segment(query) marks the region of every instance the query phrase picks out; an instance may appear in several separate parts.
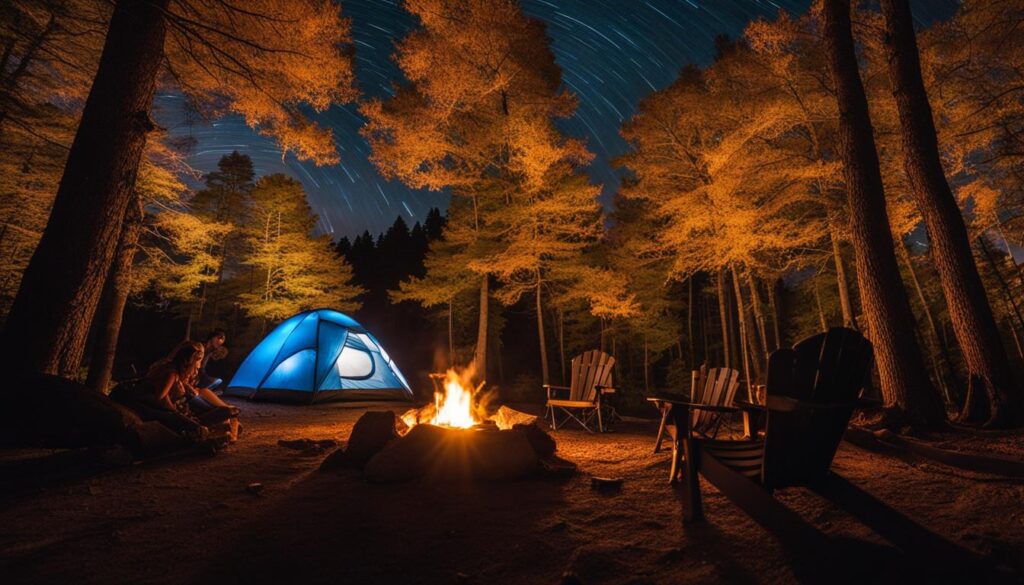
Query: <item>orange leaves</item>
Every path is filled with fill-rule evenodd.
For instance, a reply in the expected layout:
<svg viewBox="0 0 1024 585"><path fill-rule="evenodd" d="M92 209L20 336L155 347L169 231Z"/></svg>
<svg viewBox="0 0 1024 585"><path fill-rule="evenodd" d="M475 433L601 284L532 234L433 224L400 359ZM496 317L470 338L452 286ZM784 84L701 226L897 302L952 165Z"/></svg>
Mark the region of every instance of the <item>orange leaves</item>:
<svg viewBox="0 0 1024 585"><path fill-rule="evenodd" d="M350 102L357 98L351 59L344 47L350 44L349 22L340 15L338 5L329 0L249 0L243 8L215 0L201 0L197 2L173 2L168 15L169 33L165 50L172 81L213 114L232 112L241 114L248 124L262 133L277 138L283 150L294 152L300 159L326 164L337 162L338 157L330 131L314 124L297 108L301 103L319 112L333 104Z"/></svg>

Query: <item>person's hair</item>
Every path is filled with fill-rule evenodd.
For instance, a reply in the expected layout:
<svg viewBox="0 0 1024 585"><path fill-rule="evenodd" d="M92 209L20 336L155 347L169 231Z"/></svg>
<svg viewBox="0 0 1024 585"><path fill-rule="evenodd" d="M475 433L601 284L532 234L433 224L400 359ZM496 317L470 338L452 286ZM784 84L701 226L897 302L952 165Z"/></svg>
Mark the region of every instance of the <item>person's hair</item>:
<svg viewBox="0 0 1024 585"><path fill-rule="evenodd" d="M196 353L204 351L203 345L197 342L186 340L177 345L167 360L167 362L182 378L190 378L195 372L186 370L189 366L192 359Z"/></svg>
<svg viewBox="0 0 1024 585"><path fill-rule="evenodd" d="M214 339L218 337L226 337L226 330L217 328L210 332L206 337L204 343L207 343Z"/></svg>

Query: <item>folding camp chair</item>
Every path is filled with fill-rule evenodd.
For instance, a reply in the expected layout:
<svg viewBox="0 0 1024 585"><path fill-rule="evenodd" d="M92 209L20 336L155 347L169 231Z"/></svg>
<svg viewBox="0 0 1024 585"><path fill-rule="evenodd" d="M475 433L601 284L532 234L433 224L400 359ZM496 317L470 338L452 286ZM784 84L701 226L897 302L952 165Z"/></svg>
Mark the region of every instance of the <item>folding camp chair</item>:
<svg viewBox="0 0 1024 585"><path fill-rule="evenodd" d="M559 424L556 409L568 416L563 421L573 420L589 432L593 432L590 425L596 421L598 432L605 432L606 425L603 417L608 416L608 422L618 416L613 407L607 404L607 396L615 393L612 383L612 369L616 360L611 356L598 350L590 350L573 359L571 365L571 383L569 387L544 384L547 394L547 416L551 421L552 430L558 430ZM559 392L567 397L563 398L558 397Z"/></svg>
<svg viewBox="0 0 1024 585"><path fill-rule="evenodd" d="M691 375L691 389L689 402L713 406L724 406L731 407L739 384L739 371L728 368L707 368L703 366L698 370L692 370ZM725 414L702 409L693 409L692 431L700 435L711 438L716 436ZM659 453L667 430L670 434L671 428L667 425L673 405L654 396L651 401L662 411L662 415L655 444L654 453ZM749 434L748 412L744 411L745 428Z"/></svg>

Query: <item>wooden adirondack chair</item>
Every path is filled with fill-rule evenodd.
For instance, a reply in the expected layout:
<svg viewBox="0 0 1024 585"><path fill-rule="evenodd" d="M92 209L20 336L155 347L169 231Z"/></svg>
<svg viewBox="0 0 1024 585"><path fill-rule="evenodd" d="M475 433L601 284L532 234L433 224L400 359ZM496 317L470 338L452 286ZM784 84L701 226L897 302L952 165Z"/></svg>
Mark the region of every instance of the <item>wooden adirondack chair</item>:
<svg viewBox="0 0 1024 585"><path fill-rule="evenodd" d="M739 384L739 371L728 368L707 368L703 366L698 370L692 370L691 375L691 385L690 402L714 406L718 405L731 407ZM725 413L693 409L692 431L706 437L716 436ZM654 453L659 453L667 430L672 404L656 396L649 399L662 411L662 415L655 446ZM749 430L749 422L744 426ZM744 416L749 414L744 410Z"/></svg>
<svg viewBox="0 0 1024 585"><path fill-rule="evenodd" d="M590 426L592 422L596 420L598 432L604 432L605 428L602 411L604 409L614 416L614 410L607 405L604 397L615 392L612 382L612 371L615 361L613 357L599 350L590 350L574 358L571 363L571 383L570 387L545 384L547 399L546 406L553 430L557 430L559 426L556 409L568 416L564 421L574 420L589 432L593 432ZM557 394L564 394L565 398L560 398Z"/></svg>
<svg viewBox="0 0 1024 585"><path fill-rule="evenodd" d="M828 476L832 460L855 408L863 404L858 395L869 373L872 359L872 345L857 332L847 328L834 328L796 344L793 348L774 351L769 358L766 401L767 421L763 439L721 441L699 437L694 434L692 409L709 409L713 412L733 411L737 408L714 407L673 400L673 419L677 432L672 461L671 482L683 482L686 505L684 519L697 520L703 517L698 472L755 519L771 507L773 490L791 486L814 486Z"/></svg>

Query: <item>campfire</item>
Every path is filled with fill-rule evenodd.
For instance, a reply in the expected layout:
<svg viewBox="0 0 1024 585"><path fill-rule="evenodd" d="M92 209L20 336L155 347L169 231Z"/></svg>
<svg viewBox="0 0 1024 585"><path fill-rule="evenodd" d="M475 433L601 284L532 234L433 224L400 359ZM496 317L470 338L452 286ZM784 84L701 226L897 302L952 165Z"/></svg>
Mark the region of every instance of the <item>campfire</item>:
<svg viewBox="0 0 1024 585"><path fill-rule="evenodd" d="M448 480L480 479L484 480L515 479L542 472L573 470L574 466L552 456L556 447L553 439L536 424L538 417L503 406L490 412L491 400L496 393L484 391L484 383L472 384L473 370L449 370L444 375L434 375L435 389L433 402L405 413L399 423L391 412L367 412L355 425L345 450L323 462L327 468L336 465L362 468L366 479L377 482L391 482L423 477Z"/></svg>
<svg viewBox="0 0 1024 585"><path fill-rule="evenodd" d="M491 420L487 413L488 394L483 393L484 381L475 386L471 383L474 371L470 369L459 371L450 368L443 376L436 375L437 386L435 390L433 403L422 408L406 412L401 419L410 429L419 424L427 424L454 429L467 429L489 424ZM503 426L496 419L494 422L502 429L510 428L511 424Z"/></svg>

